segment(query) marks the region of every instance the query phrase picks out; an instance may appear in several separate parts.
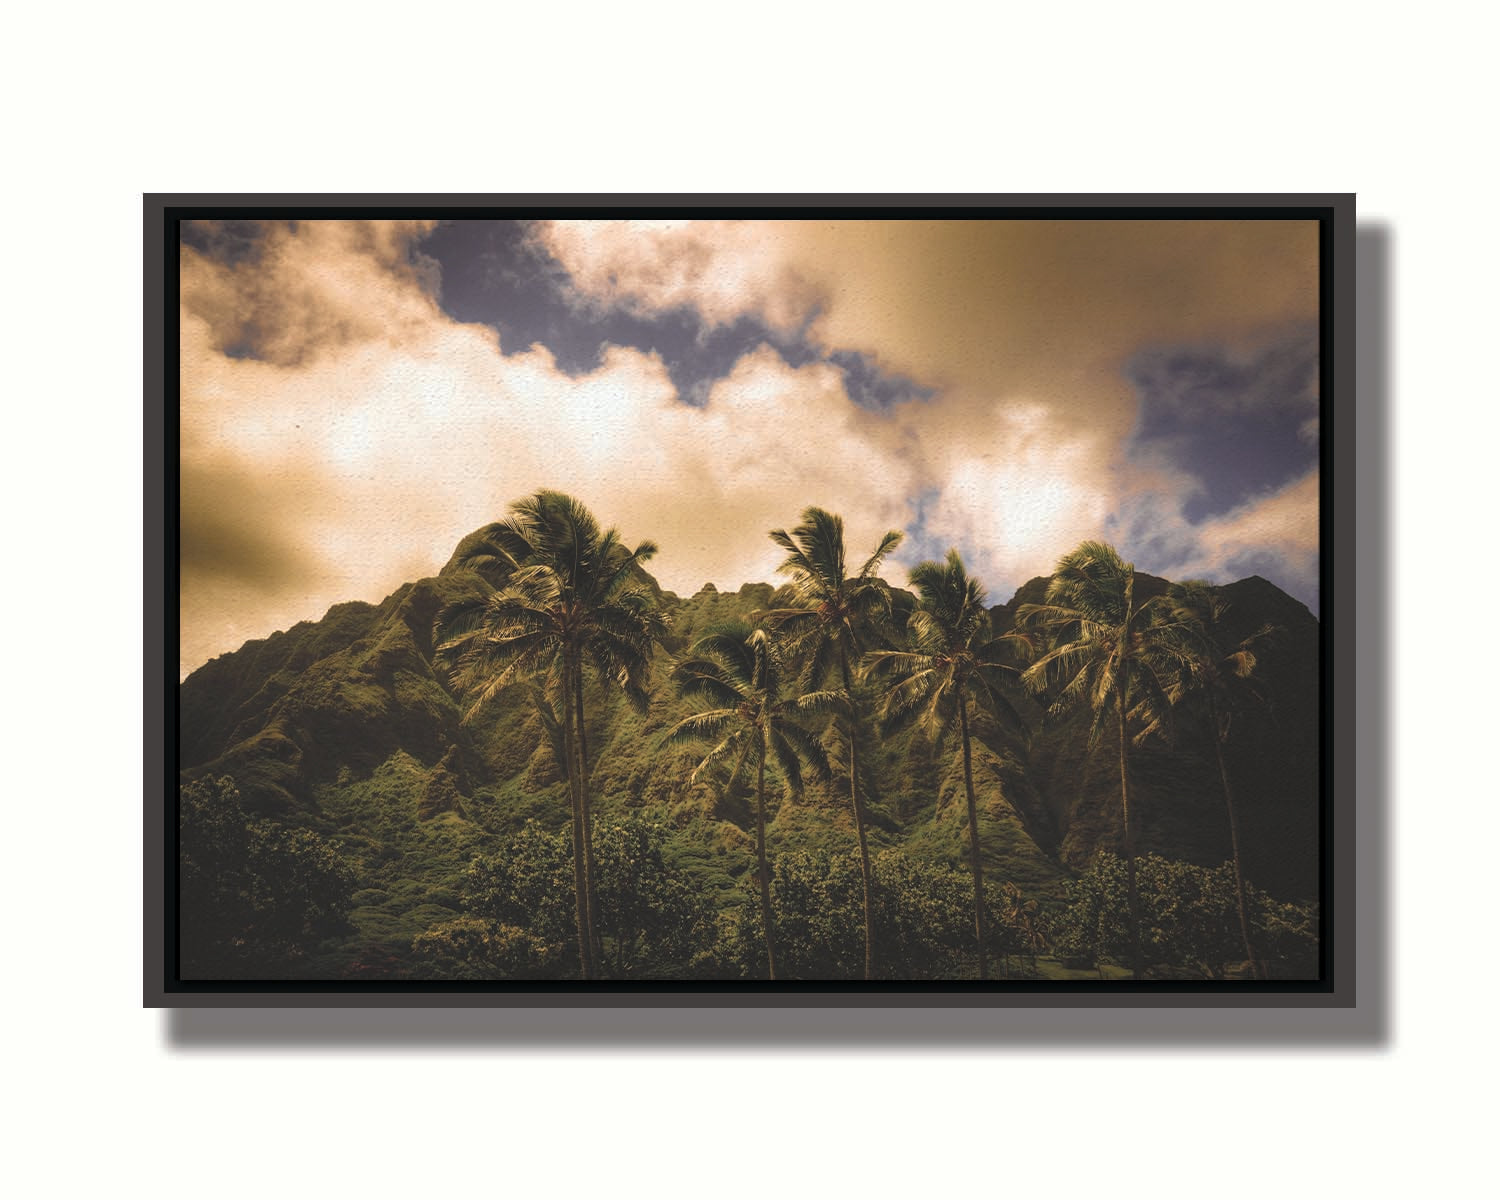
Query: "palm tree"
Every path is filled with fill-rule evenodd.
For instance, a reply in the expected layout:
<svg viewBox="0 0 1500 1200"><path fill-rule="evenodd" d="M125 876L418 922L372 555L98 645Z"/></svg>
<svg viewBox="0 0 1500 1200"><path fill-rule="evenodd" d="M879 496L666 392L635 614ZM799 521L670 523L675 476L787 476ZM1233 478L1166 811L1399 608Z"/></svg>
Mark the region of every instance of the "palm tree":
<svg viewBox="0 0 1500 1200"><path fill-rule="evenodd" d="M843 706L843 694L835 691L813 692L794 697L783 696L784 666L778 649L767 632L741 623L715 627L696 640L689 655L674 668L673 675L682 696L705 702L710 706L676 724L665 736L669 744L706 741L716 743L692 773L692 782L719 764L734 763L724 790L731 792L747 761L753 758L757 773L757 860L762 919L770 980L776 980L774 924L770 898L770 875L765 846L765 777L768 758L778 768L788 795L800 795L804 760L821 776L829 774L826 754L817 739L796 719Z"/></svg>
<svg viewBox="0 0 1500 1200"><path fill-rule="evenodd" d="M901 531L886 531L876 549L852 578L847 574L842 518L811 506L802 513L802 523L790 531L773 530L769 537L788 554L777 572L790 576L790 587L797 606L764 612L766 625L785 634L793 648L809 653L804 690L814 690L835 670L849 701L843 725L848 752L850 796L860 853L865 945L865 980L874 976L873 885L864 809L858 782L859 715L852 670L890 614L890 595L876 575L881 562L903 539Z"/></svg>
<svg viewBox="0 0 1500 1200"><path fill-rule="evenodd" d="M1264 967L1252 943L1245 885L1241 866L1239 825L1224 754L1234 714L1247 701L1261 700L1253 676L1257 663L1255 646L1276 632L1268 624L1231 646L1224 621L1230 606L1214 586L1198 580L1172 585L1155 615L1169 666L1166 693L1174 708L1185 700L1199 703L1211 729L1229 825L1239 920L1247 958L1255 978L1266 979ZM1140 738L1162 729L1163 723L1159 718L1142 731Z"/></svg>
<svg viewBox="0 0 1500 1200"><path fill-rule="evenodd" d="M652 650L665 633L665 622L644 582L641 565L657 551L650 541L628 549L613 528L604 532L582 503L561 493L543 490L512 505L509 519L491 526L466 548L459 564L502 586L484 598L453 605L438 615L438 659L449 667L455 687L473 700L463 719L470 720L485 704L516 683L543 683L542 694L557 697L551 724L561 715L561 739L572 812L576 912L581 970L585 979L597 978L598 949L587 757L584 729L584 680L587 667L608 685L618 687L638 710L645 710Z"/></svg>
<svg viewBox="0 0 1500 1200"><path fill-rule="evenodd" d="M1127 725L1133 719L1149 721L1169 706L1156 671L1158 640L1148 612L1135 601L1135 571L1112 546L1089 540L1060 560L1047 589L1044 604L1023 604L1017 614L1018 626L1042 634L1048 647L1022 675L1027 684L1038 693L1060 684L1050 711L1056 715L1077 704L1085 704L1093 715L1088 743L1095 746L1111 713L1117 717L1122 831L1127 868L1127 891L1134 978L1141 978L1144 970L1135 864L1135 833L1130 804Z"/></svg>
<svg viewBox="0 0 1500 1200"><path fill-rule="evenodd" d="M910 572L910 581L920 597L907 622L908 650L871 650L865 657L866 673L890 676L894 681L884 697L880 715L885 728L897 728L914 721L935 741L957 723L963 767L975 909L975 931L980 980L988 979L983 875L976 799L973 782L970 716L970 701L1022 731L1025 724L1002 692L1004 677L1021 673L1005 660L1010 652L1027 649L1025 638L1013 633L994 636L982 586L968 575L957 550L950 550L945 563L923 562Z"/></svg>

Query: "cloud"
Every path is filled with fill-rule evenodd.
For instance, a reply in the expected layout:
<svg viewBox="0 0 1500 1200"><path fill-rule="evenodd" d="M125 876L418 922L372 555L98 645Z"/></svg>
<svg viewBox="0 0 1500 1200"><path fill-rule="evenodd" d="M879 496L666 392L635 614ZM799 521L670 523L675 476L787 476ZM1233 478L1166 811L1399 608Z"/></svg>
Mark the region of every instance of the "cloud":
<svg viewBox="0 0 1500 1200"><path fill-rule="evenodd" d="M813 328L825 345L872 350L888 368L913 378L977 394L1034 389L1044 379L1049 402L1072 412L1066 383L1082 371L1105 363L1111 370L1143 343L1234 337L1251 328L1317 313L1316 228L1312 223L1192 221L1082 221L845 222L819 227L801 223L789 227L790 257L803 275L827 287L828 299Z"/></svg>
<svg viewBox="0 0 1500 1200"><path fill-rule="evenodd" d="M852 556L867 552L887 528L913 533L886 573L896 582L916 559L957 544L998 600L1084 538L1117 533L1125 553L1211 572L1265 551L1316 566L1316 508L1308 542L1306 494L1288 489L1194 527L1182 514L1193 481L1171 464L1132 463L1121 453L1140 403L1123 369L1140 347L1268 326L1306 314L1306 230L1131 226L1085 229L1076 246L1054 222L1026 230L969 223L543 224L535 232L566 269L579 304L623 306L641 314L689 311L714 329L750 321L802 340L794 359L752 341L687 405L658 354L606 343L592 370L565 371L546 344L503 346L492 327L455 321L438 305L439 281L419 246L429 223L308 222L246 230L202 229L186 240L181 261L182 669L350 599L379 600L403 582L437 570L459 539L540 486L571 491L631 542L649 538L662 547L652 571L675 592L770 579L780 556L765 535L815 504L843 514ZM910 398L888 404L854 403L843 363L915 384Z"/></svg>
<svg viewBox="0 0 1500 1200"><path fill-rule="evenodd" d="M1316 569L1319 555L1320 488L1318 471L1313 471L1291 484L1197 527L1198 538L1203 550L1199 558L1182 568L1187 571L1221 572L1227 564L1257 555L1274 554L1299 573Z"/></svg>
<svg viewBox="0 0 1500 1200"><path fill-rule="evenodd" d="M926 532L931 543L960 547L972 571L988 579L999 600L1026 579L1050 573L1060 551L1098 533L1110 508L1109 447L1097 437L1059 425L1046 405L1028 399L993 405L979 420L968 405L940 405L924 429L932 444L932 497L927 508Z"/></svg>
<svg viewBox="0 0 1500 1200"><path fill-rule="evenodd" d="M545 229L544 242L590 300L655 313L689 304L711 323L751 314L786 328L806 320L805 336L827 357L859 360L936 398L891 417L905 425L919 481L931 495L924 507L924 545L957 544L1004 589L1047 570L1072 541L1100 535L1113 502L1151 475L1151 463L1126 458L1127 441L1140 420L1142 398L1128 371L1146 348L1192 347L1198 363L1220 367L1225 393L1247 422L1288 391L1298 411L1291 439L1305 448L1317 345L1302 333L1318 311L1317 230L1313 222L1179 221L957 221L670 222L641 232L624 223L554 223ZM1257 480L1247 476L1234 496L1227 475L1210 471L1208 483L1167 454L1156 477L1207 505L1211 483L1218 512L1233 506Z"/></svg>
<svg viewBox="0 0 1500 1200"><path fill-rule="evenodd" d="M255 251L221 258L202 253L186 240L182 248L181 299L184 312L206 323L213 346L220 351L283 365L297 365L335 348L377 339L397 344L436 315L434 263L412 252L413 238L435 227L435 221L312 221L264 224ZM227 233L212 225L200 233L209 245L221 244Z"/></svg>
<svg viewBox="0 0 1500 1200"><path fill-rule="evenodd" d="M771 328L790 330L799 327L817 303L818 293L783 251L779 227L771 223L731 221L585 221L543 221L536 226L536 238L565 267L580 297L596 304L621 307L638 314L654 314L690 307L710 326L727 326L744 317L755 317Z"/></svg>
<svg viewBox="0 0 1500 1200"><path fill-rule="evenodd" d="M590 300L657 312L690 304L710 322L723 324L748 313L786 329L812 316L811 334L825 350L861 352L889 373L976 396L1039 391L1062 412L1093 416L1098 396L1068 385L1101 366L1116 373L1126 357L1146 343L1234 338L1251 329L1317 315L1317 227L1310 221L853 221L555 222L540 226L539 236Z"/></svg>
<svg viewBox="0 0 1500 1200"><path fill-rule="evenodd" d="M1199 578L1221 584L1251 574L1260 574L1317 610L1320 572L1320 476L1316 468L1288 484L1255 497L1228 512L1200 522L1190 521L1184 514L1183 497L1157 491L1134 495L1113 522L1111 533L1120 544L1129 546L1139 569L1174 579Z"/></svg>
<svg viewBox="0 0 1500 1200"><path fill-rule="evenodd" d="M770 577L779 558L766 532L795 523L807 503L847 513L851 546L873 545L880 532L911 520L912 473L899 429L849 400L841 370L827 363L793 367L767 346L742 357L697 408L680 403L660 358L631 348L607 346L596 370L575 377L560 369L545 346L506 356L491 329L453 323L426 302L419 280L393 269L379 304L402 321L400 338L366 318L343 287L328 288L320 329L338 331L285 353L282 335L263 342L270 359L229 356L215 314L183 301L182 334L183 670L297 620L318 618L333 602L379 599L403 582L437 570L463 535L503 514L509 503L543 486L572 492L631 541L652 538L663 548L651 567L666 588L689 593L710 580L723 588ZM355 279L371 269L372 247L317 235L302 247L295 234L280 238L275 261L235 268L252 300L271 293L279 278L303 280L313 273L296 256L313 255L331 279ZM201 270L219 283L223 268L188 259L191 295L202 296Z"/></svg>
<svg viewBox="0 0 1500 1200"><path fill-rule="evenodd" d="M1125 370L1135 389L1152 402L1149 417L1159 419L1170 417L1200 425L1240 416L1290 413L1299 420L1317 412L1318 398L1319 336L1317 326L1310 322L1279 330L1252 343L1151 346L1134 355Z"/></svg>
<svg viewBox="0 0 1500 1200"><path fill-rule="evenodd" d="M1319 340L1316 325L1304 322L1249 343L1153 346L1136 353L1125 370L1139 398L1139 417L1125 453L1136 462L1159 463L1188 480L1188 518L1195 520L1235 508L1247 499L1298 478L1318 461Z"/></svg>

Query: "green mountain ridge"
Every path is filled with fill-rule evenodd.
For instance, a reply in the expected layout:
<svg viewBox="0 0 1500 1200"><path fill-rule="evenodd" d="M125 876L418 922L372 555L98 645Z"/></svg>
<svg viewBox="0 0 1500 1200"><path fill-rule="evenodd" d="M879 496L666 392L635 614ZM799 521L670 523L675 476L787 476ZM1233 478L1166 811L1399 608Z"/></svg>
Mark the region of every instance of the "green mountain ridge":
<svg viewBox="0 0 1500 1200"><path fill-rule="evenodd" d="M464 870L531 822L555 832L569 820L567 790L524 687L514 688L472 718L433 663L433 623L444 606L483 593L483 582L455 566L458 554L439 574L404 585L377 605L352 602L206 663L179 687L179 768L183 781L230 776L248 813L327 837L359 866L362 883L350 918L363 953L401 954L429 926L459 916ZM660 746L665 731L690 710L665 683L672 659L705 629L778 604L778 588L760 582L722 593L709 584L686 599L655 589L671 630L656 659L654 701L644 716L598 687L587 693L587 741L597 829L636 811L668 823L672 864L727 899L753 863L753 797L690 781L695 754ZM1225 587L1237 631L1273 624L1280 631L1264 655L1263 672L1272 707L1237 719L1229 754L1242 821L1242 851L1247 877L1277 897L1312 900L1318 893L1318 623L1304 607L1263 579L1254 576ZM1032 732L1024 744L981 721L975 727L974 767L986 877L1050 901L1061 900L1064 884L1100 850L1118 850L1118 747L1087 747L1085 716L1052 717L1018 690L1015 699ZM966 839L961 766L953 745L927 746L910 733L880 739L863 767L872 853L891 849L937 864L964 866ZM1149 744L1132 753L1132 770L1140 827L1138 851L1213 866L1229 857L1228 833L1210 736L1184 719L1170 744ZM846 788L814 783L794 802L768 793L770 849L849 851L855 838ZM997 633L1009 627L1020 603L1040 601L1048 580L1039 577L990 610ZM1138 575L1141 599L1166 589L1166 581ZM893 588L898 610L912 598Z"/></svg>

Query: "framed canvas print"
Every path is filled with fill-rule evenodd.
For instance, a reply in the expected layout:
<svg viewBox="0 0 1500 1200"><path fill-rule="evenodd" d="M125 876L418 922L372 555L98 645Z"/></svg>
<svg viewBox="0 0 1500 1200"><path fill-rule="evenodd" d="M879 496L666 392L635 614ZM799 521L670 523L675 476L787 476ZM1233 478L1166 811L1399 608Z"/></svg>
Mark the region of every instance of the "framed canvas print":
<svg viewBox="0 0 1500 1200"><path fill-rule="evenodd" d="M1339 686L1340 520L1349 521L1346 443L1351 426L1353 197L195 197L146 197L148 446L160 447L158 613L147 670L163 726L147 753L148 1004L804 1004L1347 1005L1352 1003L1352 799Z"/></svg>

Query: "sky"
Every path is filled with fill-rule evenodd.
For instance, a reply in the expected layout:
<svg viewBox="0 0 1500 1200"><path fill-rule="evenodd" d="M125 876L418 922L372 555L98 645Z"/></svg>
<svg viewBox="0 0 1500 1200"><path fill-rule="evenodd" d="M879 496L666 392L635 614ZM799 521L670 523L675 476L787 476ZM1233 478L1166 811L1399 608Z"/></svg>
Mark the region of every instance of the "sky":
<svg viewBox="0 0 1500 1200"><path fill-rule="evenodd" d="M1258 573L1318 612L1319 399L1317 226L1308 220L856 221L345 221L185 222L180 243L180 673L350 599L374 602L443 566L459 540L541 487L572 493L633 544L650 538L661 548L648 569L674 593L774 580L780 555L767 536L814 504L844 516L850 561L861 561L889 528L906 534L882 574L902 585L911 566L956 547L997 604L1085 539L1109 540L1141 571L1221 583Z"/></svg>

